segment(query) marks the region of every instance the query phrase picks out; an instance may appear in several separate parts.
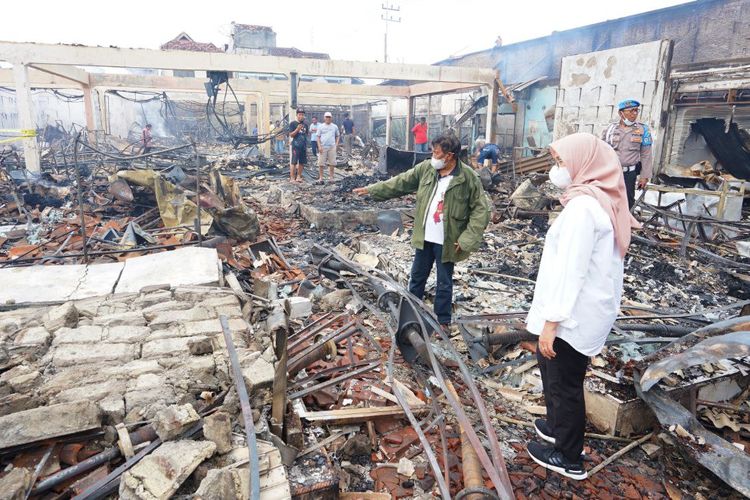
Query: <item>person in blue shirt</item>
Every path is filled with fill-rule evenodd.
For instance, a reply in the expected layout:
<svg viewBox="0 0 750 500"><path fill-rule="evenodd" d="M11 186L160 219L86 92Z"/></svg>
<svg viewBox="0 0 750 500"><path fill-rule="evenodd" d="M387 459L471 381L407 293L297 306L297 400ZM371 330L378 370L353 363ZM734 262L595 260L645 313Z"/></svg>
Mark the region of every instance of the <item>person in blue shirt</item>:
<svg viewBox="0 0 750 500"><path fill-rule="evenodd" d="M496 172L500 151L497 145L493 144L487 144L485 140L480 138L475 141L477 155L476 159L478 168L483 167L485 160L491 160L491 168L492 174Z"/></svg>

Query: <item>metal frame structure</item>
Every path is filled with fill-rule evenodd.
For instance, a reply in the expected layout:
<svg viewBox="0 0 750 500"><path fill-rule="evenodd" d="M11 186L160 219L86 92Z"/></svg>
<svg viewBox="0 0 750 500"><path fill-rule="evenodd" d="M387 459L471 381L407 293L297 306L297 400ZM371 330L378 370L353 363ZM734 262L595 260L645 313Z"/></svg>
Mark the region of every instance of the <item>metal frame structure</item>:
<svg viewBox="0 0 750 500"><path fill-rule="evenodd" d="M496 108L498 96L497 74L493 69L333 60L304 59L219 53L24 43L0 42L0 60L12 64L12 70L0 70L0 85L13 86L16 91L19 121L21 130L35 130L34 112L31 96L31 88L60 88L77 89L83 92L87 129L97 129L97 108L99 128L107 123L104 99L105 90L151 90L205 93L205 78L91 73L84 68L108 68L242 72L284 75L287 80L230 79L232 86L245 100L247 114L252 103L258 104L259 123L270 122L271 101L291 102L291 75L314 77L329 76L419 82L403 86L300 82L296 93L308 102L352 104L377 100L407 99L409 111L413 111L416 96L468 90L480 87L487 88L490 109ZM34 137L22 138L27 169L38 172L40 168L39 151ZM411 131L413 116L407 115L406 143L412 145ZM487 126L487 139L494 137L496 123L493 118ZM264 153L270 153L270 145ZM387 123L390 123L390 108Z"/></svg>

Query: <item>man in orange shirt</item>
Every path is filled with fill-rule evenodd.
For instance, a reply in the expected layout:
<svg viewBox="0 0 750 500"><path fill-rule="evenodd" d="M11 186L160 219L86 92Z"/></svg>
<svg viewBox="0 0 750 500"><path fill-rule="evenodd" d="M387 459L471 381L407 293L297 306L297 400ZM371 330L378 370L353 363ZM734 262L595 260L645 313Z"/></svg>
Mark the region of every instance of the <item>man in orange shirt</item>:
<svg viewBox="0 0 750 500"><path fill-rule="evenodd" d="M419 123L414 126L411 131L414 136L415 144L415 152L428 152L428 143L427 126L425 117L422 117Z"/></svg>

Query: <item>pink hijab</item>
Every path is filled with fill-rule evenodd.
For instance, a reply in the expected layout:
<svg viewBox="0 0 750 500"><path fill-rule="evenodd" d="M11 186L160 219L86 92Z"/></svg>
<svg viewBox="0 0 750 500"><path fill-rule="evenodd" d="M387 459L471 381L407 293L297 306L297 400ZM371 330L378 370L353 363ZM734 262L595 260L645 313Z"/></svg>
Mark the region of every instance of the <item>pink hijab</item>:
<svg viewBox="0 0 750 500"><path fill-rule="evenodd" d="M622 170L616 153L608 144L590 133L575 133L551 143L549 147L556 152L562 161L562 166L566 167L572 179L572 184L566 188L560 201L564 207L575 196L586 195L594 197L610 218L614 231L615 242L622 257L626 254L631 238L631 228L641 228L640 223L630 214Z"/></svg>

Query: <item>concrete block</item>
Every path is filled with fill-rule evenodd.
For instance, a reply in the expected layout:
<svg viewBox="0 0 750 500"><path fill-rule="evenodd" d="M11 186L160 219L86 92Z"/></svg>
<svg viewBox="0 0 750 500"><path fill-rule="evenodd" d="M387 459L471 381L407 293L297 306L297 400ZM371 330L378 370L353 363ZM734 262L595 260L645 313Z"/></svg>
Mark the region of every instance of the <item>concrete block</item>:
<svg viewBox="0 0 750 500"><path fill-rule="evenodd" d="M164 357L178 355L189 355L189 349L188 344L191 340L195 340L195 337L179 337L173 338L160 339L149 341L143 344L142 349L142 359Z"/></svg>
<svg viewBox="0 0 750 500"><path fill-rule="evenodd" d="M140 349L138 345L124 344L101 344L66 344L56 347L52 355L52 362L57 368L82 364L108 362L108 361L125 363L137 359Z"/></svg>
<svg viewBox="0 0 750 500"><path fill-rule="evenodd" d="M146 321L143 315L140 311L129 311L120 313L110 314L95 317L93 320L93 325L99 325L108 327L124 325L131 326L146 326Z"/></svg>
<svg viewBox="0 0 750 500"><path fill-rule="evenodd" d="M143 309L151 306L169 301L172 299L172 294L168 286L166 290L159 290L148 293L144 293L139 297L133 301L132 306L136 309Z"/></svg>
<svg viewBox="0 0 750 500"><path fill-rule="evenodd" d="M125 395L125 400L126 414L130 413L134 410L157 404L170 405L176 403L176 395L174 389L170 386L163 386L148 389L128 392Z"/></svg>
<svg viewBox="0 0 750 500"><path fill-rule="evenodd" d="M238 298L234 295L220 295L218 296L211 296L200 302L196 305L208 308L212 308L226 306L234 306L238 308L240 307L240 303Z"/></svg>
<svg viewBox="0 0 750 500"><path fill-rule="evenodd" d="M121 500L165 500L171 497L179 487L202 462L212 456L216 448L215 444L209 441L196 441L182 440L165 443L143 459L131 469L123 474L120 484L119 495Z"/></svg>
<svg viewBox="0 0 750 500"><path fill-rule="evenodd" d="M32 327L22 330L16 334L14 342L15 346L44 346L48 345L52 335L43 327Z"/></svg>
<svg viewBox="0 0 750 500"><path fill-rule="evenodd" d="M242 481L238 470L234 469L211 469L202 481L194 497L195 500L244 500L244 496L242 490Z"/></svg>
<svg viewBox="0 0 750 500"><path fill-rule="evenodd" d="M191 426L201 419L191 404L185 404L180 406L174 405L158 412L153 419L152 424L157 434L162 441L168 441L176 438Z"/></svg>
<svg viewBox="0 0 750 500"><path fill-rule="evenodd" d="M44 316L44 327L50 332L54 332L64 327L73 328L77 326L79 316L78 311L73 302L67 302L59 306L51 308Z"/></svg>
<svg viewBox="0 0 750 500"><path fill-rule="evenodd" d="M31 469L16 467L0 478L0 500L25 500L27 491L31 485L33 477L33 473Z"/></svg>
<svg viewBox="0 0 750 500"><path fill-rule="evenodd" d="M223 336L223 332L220 321L217 319L213 319L209 320L188 322L184 324L186 335L218 335ZM228 318L228 324L229 328L233 334L247 331L249 327L247 323L244 319L236 318Z"/></svg>
<svg viewBox="0 0 750 500"><path fill-rule="evenodd" d="M117 293L124 292L136 292L158 280L158 284L170 283L173 287L187 285L219 285L220 277L218 262L218 255L216 249L196 247L184 247L176 250L141 256L127 260L115 290Z"/></svg>
<svg viewBox="0 0 750 500"><path fill-rule="evenodd" d="M209 354L213 352L213 344L212 340L208 337L195 337L191 339L188 343L188 347L191 355L198 356Z"/></svg>
<svg viewBox="0 0 750 500"><path fill-rule="evenodd" d="M256 394L260 389L272 388L275 373L274 366L261 357L255 360L248 366L242 370L243 377L249 393L251 396Z"/></svg>
<svg viewBox="0 0 750 500"><path fill-rule="evenodd" d="M104 341L111 343L132 343L141 342L146 339L151 332L150 328L143 326L120 325L108 327L104 333Z"/></svg>
<svg viewBox="0 0 750 500"><path fill-rule="evenodd" d="M8 383L15 393L23 393L30 392L37 384L41 378L39 371L34 370L28 373L21 374L9 379Z"/></svg>
<svg viewBox="0 0 750 500"><path fill-rule="evenodd" d="M254 294L267 299L272 300L276 300L278 297L278 287L277 283L267 278L259 277L253 278L253 288Z"/></svg>
<svg viewBox="0 0 750 500"><path fill-rule="evenodd" d="M193 304L190 302L184 301L171 300L159 303L142 309L142 312L147 321L151 321L159 313L165 311L171 311L186 310L192 308Z"/></svg>
<svg viewBox="0 0 750 500"><path fill-rule="evenodd" d="M218 412L208 416L204 419L203 432L205 438L215 443L217 447L217 452L223 454L232 450L232 424L230 415L225 412Z"/></svg>
<svg viewBox="0 0 750 500"><path fill-rule="evenodd" d="M146 373L157 373L162 371L162 367L157 360L147 360L137 359L128 363L120 365L102 367L100 373L106 377L128 377L133 378Z"/></svg>
<svg viewBox="0 0 750 500"><path fill-rule="evenodd" d="M139 376L129 382L127 386L127 391L133 391L149 389L162 386L166 383L165 377L161 374L155 373L146 373Z"/></svg>
<svg viewBox="0 0 750 500"><path fill-rule="evenodd" d="M111 395L98 402L100 410L106 422L110 424L115 424L120 423L123 421L125 414L125 403L123 397L118 395Z"/></svg>
<svg viewBox="0 0 750 500"><path fill-rule="evenodd" d="M36 408L11 414L0 418L0 449L46 439L80 432L100 427L101 423L99 408L91 401L78 401L71 403L64 403Z"/></svg>
<svg viewBox="0 0 750 500"><path fill-rule="evenodd" d="M312 313L312 303L308 298L300 297L290 297L284 302L287 313L290 319L308 318Z"/></svg>
<svg viewBox="0 0 750 500"><path fill-rule="evenodd" d="M80 326L76 328L62 327L54 335L53 345L66 344L75 344L98 343L102 341L103 331L104 331L103 327L96 325L89 326Z"/></svg>
<svg viewBox="0 0 750 500"><path fill-rule="evenodd" d="M149 322L149 326L153 329L157 329L159 325L166 325L183 323L189 321L199 321L217 317L216 313L213 308L206 308L198 306L187 310L165 311L155 314Z"/></svg>
<svg viewBox="0 0 750 500"><path fill-rule="evenodd" d="M97 402L104 399L113 394L122 394L125 389L125 382L121 380L111 380L98 383L82 385L65 389L55 395L50 397L50 401L55 403L76 402L74 401L88 400L93 402Z"/></svg>
<svg viewBox="0 0 750 500"><path fill-rule="evenodd" d="M74 303L79 314L79 325L82 317L91 318L97 315L98 309L104 304L106 300L106 296L102 297L94 297L75 301Z"/></svg>

